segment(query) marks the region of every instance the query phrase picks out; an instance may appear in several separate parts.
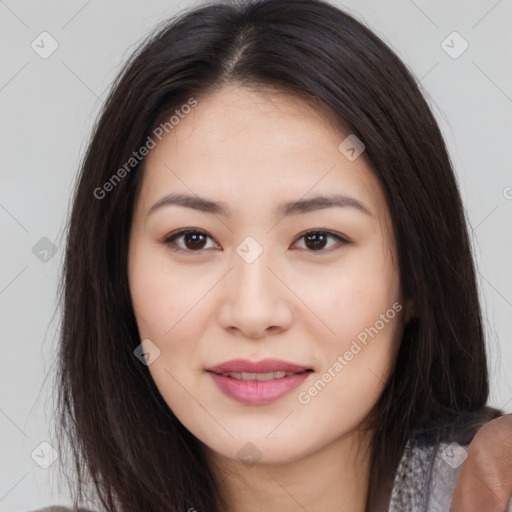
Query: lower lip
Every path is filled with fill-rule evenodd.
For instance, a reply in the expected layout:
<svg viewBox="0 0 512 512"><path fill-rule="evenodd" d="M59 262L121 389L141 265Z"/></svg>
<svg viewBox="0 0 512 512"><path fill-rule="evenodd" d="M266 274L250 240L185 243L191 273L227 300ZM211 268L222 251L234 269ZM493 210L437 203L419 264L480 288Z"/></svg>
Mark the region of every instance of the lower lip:
<svg viewBox="0 0 512 512"><path fill-rule="evenodd" d="M295 373L295 375L267 381L248 381L240 380L210 372L209 373L220 390L229 397L239 402L253 405L260 404L265 404L276 400L285 395L298 386L313 372L308 372Z"/></svg>

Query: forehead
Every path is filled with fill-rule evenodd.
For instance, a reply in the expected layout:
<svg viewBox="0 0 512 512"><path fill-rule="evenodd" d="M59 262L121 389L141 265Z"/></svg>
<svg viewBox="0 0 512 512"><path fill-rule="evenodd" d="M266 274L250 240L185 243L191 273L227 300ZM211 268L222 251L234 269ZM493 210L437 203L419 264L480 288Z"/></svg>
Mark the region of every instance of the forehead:
<svg viewBox="0 0 512 512"><path fill-rule="evenodd" d="M220 90L205 96L196 98L198 104L179 120L148 155L144 163L144 175L140 198L147 210L164 195L173 192L184 192L214 199L227 204L235 212L250 208L272 209L275 204L314 195L339 193L358 199L380 218L387 215L387 207L379 181L362 156L350 162L340 151L338 146L349 135L340 131L313 104L293 95L277 91L256 91L238 86L227 86Z"/></svg>

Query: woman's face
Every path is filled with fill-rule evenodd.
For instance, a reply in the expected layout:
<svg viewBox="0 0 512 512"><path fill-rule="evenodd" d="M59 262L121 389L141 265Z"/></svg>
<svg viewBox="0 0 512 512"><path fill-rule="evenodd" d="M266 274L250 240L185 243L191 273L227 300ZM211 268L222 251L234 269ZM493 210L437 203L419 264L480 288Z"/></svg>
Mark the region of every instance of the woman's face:
<svg viewBox="0 0 512 512"><path fill-rule="evenodd" d="M163 398L183 425L214 452L230 459L261 461L276 464L293 461L318 451L356 431L377 401L393 364L403 328L405 308L402 300L391 222L382 189L362 157L350 149L350 139L339 147L345 137L304 101L286 94L270 95L231 85L202 99L159 141L146 158L144 176L133 218L129 251L129 286L141 341L150 358L148 368ZM186 205L161 200L171 194L190 197ZM268 359L281 360L273 366L251 367L250 363ZM232 374L224 377L208 370L223 363L228 365L215 371ZM169 242L170 236L183 229L200 232L179 235ZM199 206L201 200L218 203L223 207ZM228 362L243 359L250 364L245 367ZM329 204L333 195L339 195L339 205Z"/></svg>

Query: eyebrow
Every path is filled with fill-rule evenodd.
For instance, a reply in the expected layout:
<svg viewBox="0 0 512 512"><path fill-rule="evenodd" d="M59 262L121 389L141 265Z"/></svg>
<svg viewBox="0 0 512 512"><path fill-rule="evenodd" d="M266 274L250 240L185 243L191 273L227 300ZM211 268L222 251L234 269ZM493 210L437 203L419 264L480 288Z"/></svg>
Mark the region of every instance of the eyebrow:
<svg viewBox="0 0 512 512"><path fill-rule="evenodd" d="M277 208L277 213L283 217L292 215L308 213L314 211L335 207L344 207L353 208L371 217L375 216L362 203L354 198L340 194L333 195L318 195L311 198L282 203ZM232 214L230 209L224 203L195 196L177 193L171 193L158 200L148 211L147 216L162 208L172 206L179 206L229 218Z"/></svg>

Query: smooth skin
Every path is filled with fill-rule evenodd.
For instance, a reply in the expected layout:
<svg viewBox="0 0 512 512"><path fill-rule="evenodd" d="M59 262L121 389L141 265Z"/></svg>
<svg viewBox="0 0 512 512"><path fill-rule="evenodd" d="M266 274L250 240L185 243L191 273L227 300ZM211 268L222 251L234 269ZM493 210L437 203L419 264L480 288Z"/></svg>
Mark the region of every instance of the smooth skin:
<svg viewBox="0 0 512 512"><path fill-rule="evenodd" d="M229 512L294 512L301 507L311 512L330 510L364 512L368 490L371 431L363 432L367 415L378 400L393 365L402 331L412 308L402 297L391 219L381 186L362 156L351 162L337 149L344 136L312 104L278 91L255 91L232 84L198 100L198 105L153 148L145 161L143 181L133 215L128 260L130 293L141 340L149 339L161 352L148 368L164 400L187 429L201 441L231 504ZM236 357L255 361L274 357L314 369L303 385L281 398L266 405L246 405L229 398L217 388L206 368ZM329 383L306 404L298 402L298 394L309 389L366 328L373 326L396 302L402 307ZM284 216L277 210L280 204L336 193L356 199L368 212L351 206L333 207ZM156 209L155 205L172 192L221 202L230 215L167 204ZM237 251L248 236L264 252L249 264ZM247 465L238 454L241 449L252 450L258 464ZM184 228L204 234L183 234L171 241L169 237ZM315 245L310 238L320 232L329 235Z"/></svg>
<svg viewBox="0 0 512 512"><path fill-rule="evenodd" d="M198 98L198 105L151 151L146 160L142 186L133 217L129 251L129 285L141 340L149 338L162 353L148 368L163 397L183 425L202 442L232 501L232 510L295 512L299 504L310 512L330 510L363 511L368 490L370 433L360 432L368 414L377 401L392 366L403 328L405 314L389 213L380 185L361 157L351 162L337 149L344 137L313 107L290 95L257 92L231 85L207 97ZM315 370L300 387L269 405L248 405L237 402L220 392L205 368L237 357L257 361L267 358L283 359ZM348 350L358 334L374 323L397 302L403 307L324 389L306 405L299 403L297 393L307 389ZM278 204L336 192L360 201L369 213L350 206L326 208L284 217L277 210ZM170 193L182 193L222 202L232 213L226 217L174 205L160 208L148 214L153 205ZM189 235L166 245L164 239L182 228L199 229L208 233L200 250ZM253 263L247 263L236 250L249 235L264 249ZM346 244L331 236L309 249L304 233L329 231L349 240ZM255 446L261 458L256 465L248 466L236 455L245 446Z"/></svg>

